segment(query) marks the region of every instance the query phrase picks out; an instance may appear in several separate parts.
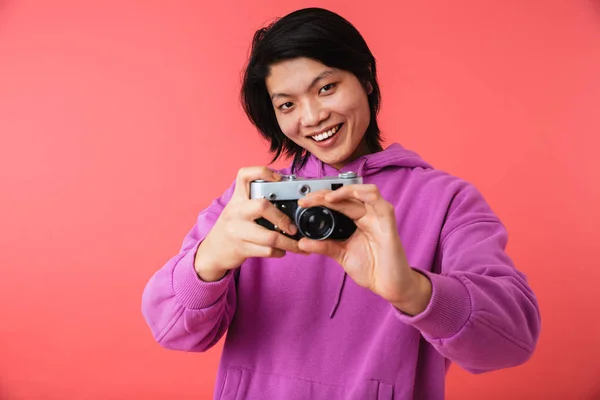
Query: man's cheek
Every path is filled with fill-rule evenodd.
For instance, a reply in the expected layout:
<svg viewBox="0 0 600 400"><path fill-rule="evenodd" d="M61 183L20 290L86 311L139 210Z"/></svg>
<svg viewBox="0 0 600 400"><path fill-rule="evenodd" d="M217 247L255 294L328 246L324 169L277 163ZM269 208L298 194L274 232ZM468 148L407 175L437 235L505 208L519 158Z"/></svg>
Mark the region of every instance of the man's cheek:
<svg viewBox="0 0 600 400"><path fill-rule="evenodd" d="M279 124L281 129L284 134L285 135L293 140L298 134L298 130L288 121L280 121Z"/></svg>

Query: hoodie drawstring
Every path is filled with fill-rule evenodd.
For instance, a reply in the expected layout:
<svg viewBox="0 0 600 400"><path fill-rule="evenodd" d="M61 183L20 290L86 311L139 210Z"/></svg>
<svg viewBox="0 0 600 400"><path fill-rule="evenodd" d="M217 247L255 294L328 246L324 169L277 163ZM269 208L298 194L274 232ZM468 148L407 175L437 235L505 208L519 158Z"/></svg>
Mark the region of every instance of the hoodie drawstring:
<svg viewBox="0 0 600 400"><path fill-rule="evenodd" d="M335 298L334 304L329 317L333 318L335 314L340 303L342 294L346 280L347 274L342 268L342 273L343 273L340 285ZM363 156L356 172L358 176L362 176L367 160L367 158ZM319 173L319 177L321 177L322 169L322 163L319 163L319 167L320 169Z"/></svg>
<svg viewBox="0 0 600 400"><path fill-rule="evenodd" d="M331 318L333 318L338 307L341 299L341 297L345 283L347 274L344 271L343 274L340 286L338 290L334 304L329 316Z"/></svg>

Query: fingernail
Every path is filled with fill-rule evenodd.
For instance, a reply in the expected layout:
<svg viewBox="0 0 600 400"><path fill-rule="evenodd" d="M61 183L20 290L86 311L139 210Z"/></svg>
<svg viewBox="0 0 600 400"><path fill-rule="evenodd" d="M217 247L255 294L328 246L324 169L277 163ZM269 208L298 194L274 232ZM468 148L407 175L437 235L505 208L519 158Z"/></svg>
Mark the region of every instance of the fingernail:
<svg viewBox="0 0 600 400"><path fill-rule="evenodd" d="M297 229L295 225L291 224L292 225L288 225L288 231L291 235L295 235L297 233Z"/></svg>
<svg viewBox="0 0 600 400"><path fill-rule="evenodd" d="M281 174L277 173L278 172L273 172L273 178L277 180L280 180L282 178Z"/></svg>

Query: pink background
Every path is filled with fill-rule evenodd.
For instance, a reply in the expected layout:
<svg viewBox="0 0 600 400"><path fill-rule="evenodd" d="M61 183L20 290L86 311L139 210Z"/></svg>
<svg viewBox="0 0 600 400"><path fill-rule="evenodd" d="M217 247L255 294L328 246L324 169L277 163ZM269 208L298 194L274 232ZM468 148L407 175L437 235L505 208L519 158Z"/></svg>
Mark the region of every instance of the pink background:
<svg viewBox="0 0 600 400"><path fill-rule="evenodd" d="M275 16L316 3L304 1L172 1L0 1L0 399L210 399L221 345L202 355L166 351L155 344L140 312L141 292L150 275L175 254L198 212L229 185L240 167L268 162L266 147L244 117L238 99L240 77L253 31ZM448 399L591 399L600 397L600 302L593 290L600 278L598 261L600 213L600 4L596 1L373 1L358 3L332 0L318 3L347 17L362 31L378 60L383 97L381 123L387 142L398 141L440 168L476 183L510 230L509 254L529 277L542 307L543 328L538 350L529 364L475 377L453 366L448 378Z"/></svg>

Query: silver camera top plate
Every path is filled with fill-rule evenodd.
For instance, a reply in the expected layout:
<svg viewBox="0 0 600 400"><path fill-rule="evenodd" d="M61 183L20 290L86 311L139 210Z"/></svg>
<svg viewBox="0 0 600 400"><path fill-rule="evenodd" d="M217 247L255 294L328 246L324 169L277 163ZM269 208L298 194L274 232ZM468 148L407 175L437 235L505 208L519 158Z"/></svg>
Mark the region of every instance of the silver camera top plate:
<svg viewBox="0 0 600 400"><path fill-rule="evenodd" d="M330 190L334 190L340 187L355 184L360 184L363 182L362 178L353 172L343 172L336 176L328 176L321 178L299 178L294 175L284 175L280 181L272 182L261 180L251 182L250 187L250 199L265 198L271 201L280 200L297 200L303 197L309 193L325 189Z"/></svg>

